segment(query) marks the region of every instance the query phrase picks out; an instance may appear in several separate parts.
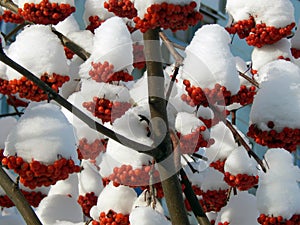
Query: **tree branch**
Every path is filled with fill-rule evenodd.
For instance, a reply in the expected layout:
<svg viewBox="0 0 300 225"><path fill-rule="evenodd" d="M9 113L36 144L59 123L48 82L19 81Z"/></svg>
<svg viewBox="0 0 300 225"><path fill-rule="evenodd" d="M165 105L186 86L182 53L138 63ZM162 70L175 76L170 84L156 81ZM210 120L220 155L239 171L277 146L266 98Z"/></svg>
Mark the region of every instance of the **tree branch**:
<svg viewBox="0 0 300 225"><path fill-rule="evenodd" d="M259 83L253 79L252 79L243 73L239 71L238 70L239 75L245 79L250 83L256 87L259 88Z"/></svg>

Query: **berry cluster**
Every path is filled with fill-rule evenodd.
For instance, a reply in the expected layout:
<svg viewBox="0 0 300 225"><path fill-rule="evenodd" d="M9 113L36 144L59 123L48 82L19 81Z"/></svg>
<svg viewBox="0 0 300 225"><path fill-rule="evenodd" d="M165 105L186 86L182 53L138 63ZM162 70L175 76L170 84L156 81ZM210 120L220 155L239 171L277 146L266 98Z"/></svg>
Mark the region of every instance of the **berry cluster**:
<svg viewBox="0 0 300 225"><path fill-rule="evenodd" d="M161 4L153 4L147 8L147 12L145 13L144 18L136 17L132 20L136 23L136 28L141 30L143 33L150 29L154 29L160 27L164 29L170 29L174 32L178 30L186 30L190 25L192 26L196 25L198 21L202 19L202 15L197 11L195 10L197 3L193 1L190 4L182 6L180 5L171 4L164 2Z"/></svg>
<svg viewBox="0 0 300 225"><path fill-rule="evenodd" d="M86 26L86 30L90 30L93 34L94 32L94 30L100 26L105 20L101 20L98 16L90 16L88 20L89 20L89 23L87 27Z"/></svg>
<svg viewBox="0 0 300 225"><path fill-rule="evenodd" d="M254 97L256 93L256 87L254 86L252 86L248 88L244 85L242 85L241 84L240 89L237 94L232 96L231 99L231 103L238 103L242 105L243 106L248 104L252 104Z"/></svg>
<svg viewBox="0 0 300 225"><path fill-rule="evenodd" d="M94 192L89 192L91 193L87 193L83 196L84 195L79 195L77 201L82 208L83 212L86 216L90 217L90 210L93 206L97 205L97 202L98 198L99 197L95 196Z"/></svg>
<svg viewBox="0 0 300 225"><path fill-rule="evenodd" d="M180 150L182 154L191 154L197 151L201 147L208 147L214 143L214 141L213 139L205 140L201 133L202 131L203 133L206 129L206 127L204 126L199 126L201 127L197 127L196 130L189 134L185 135L180 135L182 134L177 132L177 136L179 137L180 141Z"/></svg>
<svg viewBox="0 0 300 225"><path fill-rule="evenodd" d="M102 152L105 152L108 140L106 139L97 139L92 142L93 143L88 143L87 139L85 138L83 138L79 140L79 145L77 150L78 154L78 158L81 160L82 159L88 159L95 160L98 155Z"/></svg>
<svg viewBox="0 0 300 225"><path fill-rule="evenodd" d="M225 206L227 204L227 200L228 190L209 190L205 192L203 190L202 195L202 199L200 199L200 203L202 206L204 211L207 212L213 211L217 212L221 210L221 208Z"/></svg>
<svg viewBox="0 0 300 225"><path fill-rule="evenodd" d="M75 7L69 4L52 2L52 3L47 0L42 0L39 4L29 3L25 3L23 7L18 9L18 13L26 20L39 24L45 24L43 25L51 24L55 25L59 22L62 21L75 11Z"/></svg>
<svg viewBox="0 0 300 225"><path fill-rule="evenodd" d="M11 80L9 81L9 85L8 87L9 93L14 94L18 93L21 98L25 98L30 100L39 102L40 101L47 100L49 96L32 81L28 80L27 78L23 76L22 78L18 79ZM58 92L60 87L66 82L70 80L69 76L64 76L57 74L54 73L50 76L46 73L42 75L40 79L53 89L56 92Z"/></svg>
<svg viewBox="0 0 300 225"><path fill-rule="evenodd" d="M0 93L4 95L10 94L9 93L9 81L4 79L0 78Z"/></svg>
<svg viewBox="0 0 300 225"><path fill-rule="evenodd" d="M235 176L229 173L230 172L225 172L224 175L224 181L229 185L232 187L236 187L238 190L243 191L247 190L258 184L258 180L260 178L256 175L257 176L253 176L246 174L238 174Z"/></svg>
<svg viewBox="0 0 300 225"><path fill-rule="evenodd" d="M231 34L238 34L239 38L243 39L250 35L251 29L255 27L255 22L253 17L252 15L249 19L245 20L241 20L233 24L229 27L226 27L226 30Z"/></svg>
<svg viewBox="0 0 300 225"><path fill-rule="evenodd" d="M195 195L200 196L201 196L202 192L202 191L198 186L194 185L192 185L192 188L195 194ZM184 202L185 206L187 210L188 211L192 211L192 208L189 203L187 199L185 199Z"/></svg>
<svg viewBox="0 0 300 225"><path fill-rule="evenodd" d="M251 46L255 46L259 48L267 44L271 45L275 43L281 39L291 34L291 30L294 28L295 24L296 23L292 23L283 28L276 28L272 26L268 26L264 23L260 24L256 24L255 28L252 28L250 33L248 37L246 37L246 42Z"/></svg>
<svg viewBox="0 0 300 225"><path fill-rule="evenodd" d="M8 10L4 10L3 14L0 16L0 20L2 20L7 23L11 23L20 24L24 22L24 18L20 15L12 12L13 11Z"/></svg>
<svg viewBox="0 0 300 225"><path fill-rule="evenodd" d="M273 129L274 125L273 121L269 121L268 126L271 130L267 131L263 131L258 128L255 124L251 124L247 133L248 136L254 139L256 143L261 144L259 145L267 146L270 148L283 148L291 152L296 151L297 145L300 145L300 129L294 129L286 127L280 132L277 132L277 131Z"/></svg>
<svg viewBox="0 0 300 225"><path fill-rule="evenodd" d="M104 122L114 122L114 120L122 116L131 106L131 104L127 102L112 102L109 100L104 98L94 97L92 102L85 102L83 103L83 107L87 109L89 111L96 117L100 119Z"/></svg>
<svg viewBox="0 0 300 225"><path fill-rule="evenodd" d="M9 169L13 169L15 173L19 174L20 178L20 181L23 185L32 189L42 186L49 186L55 184L59 180L63 180L68 178L69 174L75 172L79 172L81 168L77 165L75 165L72 159L68 159L63 158L56 160L53 164L49 165L45 165L39 162L40 161L33 160L29 162L24 161L22 157L16 156L9 156L2 159L2 165L6 166Z"/></svg>
<svg viewBox="0 0 300 225"><path fill-rule="evenodd" d="M281 216L274 217L272 216L268 216L264 214L260 214L260 215L257 220L258 222L259 223L265 225L296 225L300 224L300 215L294 215L288 220L285 219Z"/></svg>
<svg viewBox="0 0 300 225"><path fill-rule="evenodd" d="M75 53L71 50L65 46L64 47L65 54L67 58L68 59L72 59Z"/></svg>
<svg viewBox="0 0 300 225"><path fill-rule="evenodd" d="M99 221L93 220L91 224L94 225L129 225L129 215L125 215L121 213L117 213L112 210L108 210L110 211L106 214L105 212L101 212L99 217Z"/></svg>
<svg viewBox="0 0 300 225"><path fill-rule="evenodd" d="M183 94L181 98L184 102L185 101L192 106L198 105L202 105L205 107L209 106L209 103L213 105L217 103L217 104L224 105L229 105L231 101L230 99L231 97L231 92L226 89L227 88L218 84L215 84L215 86L213 89L205 88L203 89L199 87L193 86L191 86L191 84L189 80L184 80L183 83L186 87L185 90L187 91L188 95Z"/></svg>
<svg viewBox="0 0 300 225"><path fill-rule="evenodd" d="M19 99L15 96L11 95L8 95L7 101L6 99L8 105L11 105L15 107L27 107L29 103L29 102L24 101Z"/></svg>
<svg viewBox="0 0 300 225"><path fill-rule="evenodd" d="M133 44L133 52L134 62L133 64L134 68L141 69L143 69L145 66L146 65L144 52L143 49L144 51L144 46L142 45L137 44Z"/></svg>
<svg viewBox="0 0 300 225"><path fill-rule="evenodd" d="M225 160L217 160L212 162L211 162L209 166L217 170L222 173L226 172L224 170Z"/></svg>
<svg viewBox="0 0 300 225"><path fill-rule="evenodd" d="M220 222L216 225L229 225L230 223L226 221L224 222Z"/></svg>
<svg viewBox="0 0 300 225"><path fill-rule="evenodd" d="M34 207L38 207L39 204L43 198L48 196L40 192L37 192L33 191L29 192L24 190L21 190L21 191L29 204ZM0 206L3 207L9 208L14 206L14 204L9 198L7 195L3 195L5 196L0 196Z"/></svg>
<svg viewBox="0 0 300 225"><path fill-rule="evenodd" d="M114 81L125 81L125 82L134 80L133 79L133 76L126 72L127 71L122 71L114 72L114 66L106 61L102 64L101 62L96 63L92 62L91 64L93 68L89 71L89 74L92 78L94 80L97 82L101 82L110 83Z"/></svg>
<svg viewBox="0 0 300 225"><path fill-rule="evenodd" d="M147 186L149 183L150 176L149 173L151 169L151 166L142 166L142 168L133 169L131 165L123 165L120 167L116 167L113 169L113 173L107 177L108 180L113 181L114 186L119 186L120 184L132 187ZM154 169L153 176L154 181L158 180L159 178L159 173L156 169L155 171Z"/></svg>
<svg viewBox="0 0 300 225"><path fill-rule="evenodd" d="M104 8L106 8L109 12L113 12L116 15L120 17L126 17L130 19L137 16L137 11L133 4L131 0L109 0L105 2L104 3Z"/></svg>
<svg viewBox="0 0 300 225"><path fill-rule="evenodd" d="M291 52L294 58L298 59L299 57L300 59L300 49L292 48L291 47Z"/></svg>

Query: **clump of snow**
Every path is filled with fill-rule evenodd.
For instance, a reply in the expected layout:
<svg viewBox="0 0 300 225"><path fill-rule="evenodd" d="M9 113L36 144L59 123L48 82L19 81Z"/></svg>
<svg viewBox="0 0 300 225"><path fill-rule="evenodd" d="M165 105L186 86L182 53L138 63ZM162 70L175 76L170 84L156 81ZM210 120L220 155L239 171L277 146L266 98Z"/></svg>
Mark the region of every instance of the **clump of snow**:
<svg viewBox="0 0 300 225"><path fill-rule="evenodd" d="M70 174L67 179L63 180L57 181L55 185L52 185L48 194L49 195L63 195L72 196L76 200L79 194L78 187L78 175L75 173L72 174Z"/></svg>
<svg viewBox="0 0 300 225"><path fill-rule="evenodd" d="M231 40L229 35L224 28L216 24L211 25L206 25L197 30L191 42L185 51L187 55L183 62L182 79L188 79L192 85L198 86L202 88L208 88L213 89L215 84L219 84L226 87L232 94L236 94L239 89L239 77L236 68L234 57L230 51L229 44Z"/></svg>
<svg viewBox="0 0 300 225"><path fill-rule="evenodd" d="M69 69L67 64L67 60L65 54L62 44L58 37L52 32L50 26L38 25L32 25L24 28L22 32L18 34L15 41L9 47L7 55L16 62L30 71L38 77L42 76L46 71L49 75L55 73L62 75L68 75ZM22 75L11 68L7 66L7 75L9 80L21 78Z"/></svg>
<svg viewBox="0 0 300 225"><path fill-rule="evenodd" d="M230 197L230 198L226 206L224 206L218 214L215 224L217 224L220 222L228 222L232 225L259 225L258 221L257 223L257 218L259 217L259 213L256 207L256 197L253 195L246 192L238 192L238 194Z"/></svg>
<svg viewBox="0 0 300 225"><path fill-rule="evenodd" d="M251 58L252 60L252 69L257 70L258 70L265 65L270 62L278 59L279 56L283 56L285 58L293 59L292 55L291 54L291 44L289 40L285 38L284 38L271 45L264 45L264 46L260 48L254 47Z"/></svg>
<svg viewBox="0 0 300 225"><path fill-rule="evenodd" d="M190 0L135 0L134 3L134 5L138 12L138 17L143 18L144 18L144 14L147 13L147 8L154 4L161 4L165 2L165 3L177 5L184 6L182 5L187 5L192 1ZM192 0L195 1L197 4L197 8L196 6L195 11L199 11L200 5L201 0Z"/></svg>
<svg viewBox="0 0 300 225"><path fill-rule="evenodd" d="M148 190L144 190L138 197L135 201L133 205L132 210L136 209L134 208L145 207L149 207L153 208L154 206L154 210L158 212L163 215L164 214L164 210L162 206L158 200L159 199L155 199L155 204L152 200L149 205L148 199L149 197L151 201L151 196Z"/></svg>
<svg viewBox="0 0 300 225"><path fill-rule="evenodd" d="M193 185L197 185L195 186L201 187L201 185L203 182L206 172L207 167L208 167L207 163L201 160L197 160L199 161L192 161L188 163L193 167L193 169L197 171L195 172L193 172L188 164L183 167L186 173L189 180L192 184Z"/></svg>
<svg viewBox="0 0 300 225"><path fill-rule="evenodd" d="M122 19L118 17L114 17L107 19L99 28L95 29L95 33L93 43L93 49L89 58L81 66L80 72L80 76L84 78L89 78L88 72L92 69L91 62L99 62L103 63L106 61L114 66L114 71L127 70L131 71L133 62L133 48L132 43L131 36L126 25ZM126 57L123 56L126 55Z"/></svg>
<svg viewBox="0 0 300 225"><path fill-rule="evenodd" d="M227 183L223 180L224 176L223 173L220 172L210 167L208 167L206 171L205 169L205 173L204 178L201 185L201 190L203 190L205 192L209 190L224 190L229 189L229 187Z"/></svg>
<svg viewBox="0 0 300 225"><path fill-rule="evenodd" d="M196 113L197 117L202 117L204 119L212 119L214 118L214 114L213 110L208 107L205 107L201 105L198 107L197 114Z"/></svg>
<svg viewBox="0 0 300 225"><path fill-rule="evenodd" d="M5 145L5 142L10 131L16 126L17 122L17 120L13 117L5 117L0 119L0 128L1 126L0 133L0 149L4 149Z"/></svg>
<svg viewBox="0 0 300 225"><path fill-rule="evenodd" d="M36 211L36 213L43 224L50 225L54 224L58 221L68 221L74 223L78 223L83 222L83 214L82 210L80 206L77 202L77 199L63 195L55 194L57 195L51 195L44 198L40 203Z"/></svg>
<svg viewBox="0 0 300 225"><path fill-rule="evenodd" d="M117 187L113 186L112 182L106 186L100 194L98 198L97 205L92 207L90 213L91 217L95 220L98 220L100 213L103 212L108 213L110 209L111 210L126 215L130 214L132 207L134 203L137 198L136 192L133 189L126 186L121 185Z"/></svg>
<svg viewBox="0 0 300 225"><path fill-rule="evenodd" d="M284 60L280 60L269 63L261 69L259 75L260 83L260 88L254 98L253 104L250 113L250 124L256 124L262 130L269 130L266 124L270 121L273 121L275 125L274 129L280 132L284 127L295 128L300 128L300 96L299 92L300 84L300 68L292 63Z"/></svg>
<svg viewBox="0 0 300 225"><path fill-rule="evenodd" d="M245 148L241 146L231 152L229 156L227 158L224 167L224 171L229 173L233 175L242 174L247 174L252 176L256 176L258 172L257 169L257 162L253 159L255 158L249 156Z"/></svg>
<svg viewBox="0 0 300 225"><path fill-rule="evenodd" d="M140 168L144 165L148 165L152 160L152 157L143 153L140 153L117 142L111 139L109 139L107 146L106 152L103 154L101 163L100 164L100 173L102 177L106 177L112 174L114 166L115 167L120 167L123 165L131 165L133 169Z"/></svg>
<svg viewBox="0 0 300 225"><path fill-rule="evenodd" d="M11 131L7 138L5 146L4 155L8 156L13 155L11 156L17 155L22 157L26 161L31 162L32 158L46 164L51 164L59 158L57 157L63 157L67 159L73 159L77 164L78 162L76 148L76 141L72 125L67 120L58 106L50 103L31 103L26 109L23 115L19 120L16 126Z"/></svg>
<svg viewBox="0 0 300 225"><path fill-rule="evenodd" d="M148 225L154 225L152 224L159 225L171 225L171 223L169 220L168 221L164 215L155 210L151 207L146 207L140 206L142 207L138 207L132 210L129 217L129 221L131 225L141 225L139 224Z"/></svg>
<svg viewBox="0 0 300 225"><path fill-rule="evenodd" d="M214 161L221 160L221 161L226 159L231 152L238 147L238 145L235 140L232 134L232 133L223 122L219 122L219 123L211 128L210 132L211 138L215 139L215 143L208 148L206 148L205 154L208 159L209 163Z"/></svg>
<svg viewBox="0 0 300 225"><path fill-rule="evenodd" d="M261 172L257 190L256 194L257 198L257 207L260 213L263 213L267 215L277 216L281 216L286 219L290 219L294 214L300 214L300 189L297 180L299 180L300 170L298 167L293 164L293 156L288 152L286 150L277 148L278 149L269 149L265 155L265 159L268 164L268 169L266 173Z"/></svg>
<svg viewBox="0 0 300 225"><path fill-rule="evenodd" d="M70 32L80 31L79 25L76 20L72 13L71 15L67 17L67 18L62 21L61 21L56 25L54 25L54 28L58 31L64 35L66 35Z"/></svg>
<svg viewBox="0 0 300 225"><path fill-rule="evenodd" d="M271 1L265 0L260 1L258 5L256 0L245 1L241 0L228 0L226 4L226 11L232 16L234 23L240 20L244 20L249 19L250 15L254 17L256 24L265 23L269 26L273 26L277 28L284 27L294 22L294 8L292 2L289 0L275 0Z"/></svg>
<svg viewBox="0 0 300 225"><path fill-rule="evenodd" d="M79 191L81 195L85 195L83 194L94 192L95 196L98 196L103 189L102 178L100 175L100 174L95 165L93 165L90 161L86 160L82 160L81 167L82 165L83 170L78 174L79 180Z"/></svg>
<svg viewBox="0 0 300 225"><path fill-rule="evenodd" d="M107 0L86 0L85 3L85 8L83 16L83 17L86 27L89 23L89 17L92 16L98 16L100 20L105 20L111 17L115 16L114 13L110 12L105 8L104 7L104 2Z"/></svg>
<svg viewBox="0 0 300 225"><path fill-rule="evenodd" d="M18 4L19 8L23 8L25 3L30 3L39 4L42 2L39 0L18 0ZM69 4L71 6L75 6L74 0L52 0L48 2L53 3L57 3L61 4L59 3Z"/></svg>

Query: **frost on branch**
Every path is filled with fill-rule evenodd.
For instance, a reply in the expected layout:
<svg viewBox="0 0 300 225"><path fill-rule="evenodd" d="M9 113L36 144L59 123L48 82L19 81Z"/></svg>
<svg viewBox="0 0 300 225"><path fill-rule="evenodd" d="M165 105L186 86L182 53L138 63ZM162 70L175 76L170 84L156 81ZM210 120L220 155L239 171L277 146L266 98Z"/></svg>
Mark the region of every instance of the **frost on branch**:
<svg viewBox="0 0 300 225"><path fill-rule="evenodd" d="M291 154L283 149L269 149L265 155L265 159L269 167L267 173L261 173L260 176L259 184L256 195L257 195L257 207L261 215L258 220L260 224L265 224L265 221L274 221L270 224L299 224L300 218L300 190L297 181L299 181L300 175L300 171L298 167L293 165L293 158ZM292 221L295 223L288 223Z"/></svg>
<svg viewBox="0 0 300 225"><path fill-rule="evenodd" d="M284 148L289 151L295 151L298 144L300 144L300 120L299 116L300 108L299 109L300 101L299 89L300 77L300 69L295 64L282 60L275 61L268 64L262 69L257 77L261 83L260 88L254 100L250 115L250 127L247 135L255 140L259 144L273 148L279 147Z"/></svg>
<svg viewBox="0 0 300 225"><path fill-rule="evenodd" d="M14 171L20 175L20 182L26 186L32 188L43 185L48 186L56 183L57 180L65 179L68 177L69 173L78 172L80 168L75 164L78 163L76 151L76 142L72 127L56 105L50 104L36 104L32 103L26 110L24 114L17 124L7 137L4 153L5 158L2 160L2 164L6 166L10 169L14 169Z"/></svg>

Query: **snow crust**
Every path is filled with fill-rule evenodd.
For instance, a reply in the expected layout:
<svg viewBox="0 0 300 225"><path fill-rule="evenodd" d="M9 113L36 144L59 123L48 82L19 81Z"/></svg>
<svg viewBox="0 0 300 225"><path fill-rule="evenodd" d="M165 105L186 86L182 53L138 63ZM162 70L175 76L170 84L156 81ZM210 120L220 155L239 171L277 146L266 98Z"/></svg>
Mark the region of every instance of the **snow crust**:
<svg viewBox="0 0 300 225"><path fill-rule="evenodd" d="M226 221L230 223L230 225L259 225L258 221L257 223L257 218L259 217L259 213L256 207L256 198L255 196L244 191L242 192L238 192L238 194L230 197L230 198L226 206L225 205L217 215L216 224L220 222L226 222Z"/></svg>
<svg viewBox="0 0 300 225"><path fill-rule="evenodd" d="M49 74L56 73L62 75L68 75L69 71L66 58L63 47L60 40L58 38L51 30L50 26L38 25L32 25L24 28L22 32L17 35L16 41L12 43L9 47L7 55L12 59L30 71L39 78L42 75L46 72ZM21 78L22 75L11 68L7 66L7 75L9 80Z"/></svg>
<svg viewBox="0 0 300 225"><path fill-rule="evenodd" d="M139 224L148 225L154 225L152 224L159 225L171 225L171 222L167 220L165 216L152 208L153 207L141 207L134 208L130 214L129 219L131 225L141 225Z"/></svg>
<svg viewBox="0 0 300 225"><path fill-rule="evenodd" d="M1 126L0 133L0 149L4 149L5 145L5 140L6 142L7 137L12 129L16 126L17 122L17 120L13 117L5 117L0 119L0 128Z"/></svg>
<svg viewBox="0 0 300 225"><path fill-rule="evenodd" d="M236 22L240 20L244 20L248 19L252 14L257 24L265 23L269 26L273 26L277 28L284 27L295 21L294 20L294 8L292 2L289 0L275 0L271 1L267 0L262 0L258 3L254 0L242 1L244 0L228 0L226 4L226 11L233 17L233 21Z"/></svg>
<svg viewBox="0 0 300 225"><path fill-rule="evenodd" d="M76 148L76 141L72 125L67 120L65 116L61 112L58 106L50 103L31 103L26 109L23 115L19 120L16 126L12 129L7 138L5 145L4 155L8 156L13 155L21 156L26 161L31 162L32 158L46 164L51 164L61 156L67 159L73 159L77 164L78 162Z"/></svg>
<svg viewBox="0 0 300 225"><path fill-rule="evenodd" d="M92 16L98 16L100 20L105 20L111 17L115 16L114 13L110 12L106 9L104 7L104 5L103 5L106 0L86 0L85 3L85 8L83 16L83 17L86 27L89 23L89 17Z"/></svg>
<svg viewBox="0 0 300 225"><path fill-rule="evenodd" d="M52 195L64 195L74 197L72 198L77 199L79 195L78 186L78 175L75 173L71 174L70 174L67 179L57 181L55 185L52 185L48 194L49 196Z"/></svg>
<svg viewBox="0 0 300 225"><path fill-rule="evenodd" d="M257 190L256 194L257 198L257 207L260 213L263 213L267 215L279 216L279 215L286 219L290 219L294 215L300 213L300 189L297 180L299 180L300 174L300 169L293 164L293 157L287 150L276 148L278 149L269 149L265 155L265 159L268 164L268 169L266 173L261 172Z"/></svg>
<svg viewBox="0 0 300 225"><path fill-rule="evenodd" d="M285 127L296 128L300 128L300 95L299 91L300 85L300 68L293 63L282 60L278 60L268 64L263 68L261 70L258 78L261 83L260 88L254 98L254 101L250 113L250 124L256 124L262 130L269 130L267 123L272 120L276 126L273 129L280 131Z"/></svg>
<svg viewBox="0 0 300 225"><path fill-rule="evenodd" d="M239 89L239 77L236 69L235 60L230 50L229 45L231 40L229 35L224 28L216 24L212 25L205 25L197 30L191 42L187 47L185 51L187 55L183 62L182 79L188 79L192 85L198 86L202 88L208 88L212 89L216 83L226 87L234 95Z"/></svg>
<svg viewBox="0 0 300 225"><path fill-rule="evenodd" d="M256 176L258 172L257 169L257 164L253 157L250 158L245 148L241 146L231 152L229 156L227 158L225 162L224 169L225 172L228 172L233 175L242 174L246 174L254 176Z"/></svg>

